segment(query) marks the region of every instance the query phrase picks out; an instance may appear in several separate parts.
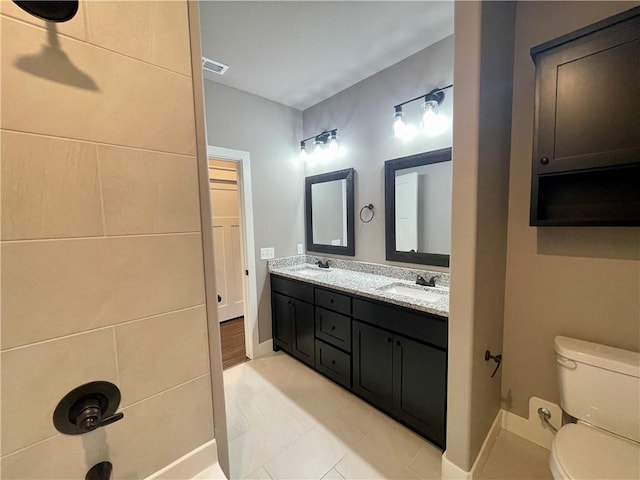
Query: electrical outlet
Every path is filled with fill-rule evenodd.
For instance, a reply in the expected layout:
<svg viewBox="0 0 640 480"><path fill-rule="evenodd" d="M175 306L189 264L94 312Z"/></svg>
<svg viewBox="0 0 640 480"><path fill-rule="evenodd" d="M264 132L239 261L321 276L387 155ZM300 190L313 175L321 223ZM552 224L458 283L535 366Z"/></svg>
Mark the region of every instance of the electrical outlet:
<svg viewBox="0 0 640 480"><path fill-rule="evenodd" d="M297 244L297 254L299 255L304 254L304 250L303 245L304 244L301 243Z"/></svg>
<svg viewBox="0 0 640 480"><path fill-rule="evenodd" d="M268 248L261 248L261 260L265 260L272 259L275 257L275 249L272 247Z"/></svg>

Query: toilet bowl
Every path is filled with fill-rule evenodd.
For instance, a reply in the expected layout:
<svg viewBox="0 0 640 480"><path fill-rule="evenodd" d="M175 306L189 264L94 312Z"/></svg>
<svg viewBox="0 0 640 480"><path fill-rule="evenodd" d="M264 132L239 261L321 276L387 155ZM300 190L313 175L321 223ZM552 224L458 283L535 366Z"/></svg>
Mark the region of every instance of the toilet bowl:
<svg viewBox="0 0 640 480"><path fill-rule="evenodd" d="M560 428L553 441L550 459L550 468L554 479L591 479L595 480L616 479L640 479L640 354L611 347L566 337L556 337L555 346L560 388L561 404L564 411L576 419L578 423L569 423Z"/></svg>
<svg viewBox="0 0 640 480"><path fill-rule="evenodd" d="M594 480L615 479L631 479L638 480L640 476L640 445L586 424L568 424L561 428L553 442L550 460L550 467L554 479L590 479Z"/></svg>

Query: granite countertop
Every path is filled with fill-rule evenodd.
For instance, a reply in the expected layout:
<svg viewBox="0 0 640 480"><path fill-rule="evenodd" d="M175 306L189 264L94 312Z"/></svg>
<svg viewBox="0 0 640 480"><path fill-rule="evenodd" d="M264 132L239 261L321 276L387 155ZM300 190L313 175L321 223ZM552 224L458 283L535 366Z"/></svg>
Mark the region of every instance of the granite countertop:
<svg viewBox="0 0 640 480"><path fill-rule="evenodd" d="M415 278L416 270L351 261L330 261L340 264L323 270L308 260L316 257L300 256L286 259L278 259L269 262L269 272L277 275L344 292L446 317L449 313L449 301L448 274L436 272L417 271L427 279L432 275L437 275L436 287L424 287L416 285L414 280L408 280L407 277ZM403 290L409 294L413 293L426 298L415 298L398 292Z"/></svg>

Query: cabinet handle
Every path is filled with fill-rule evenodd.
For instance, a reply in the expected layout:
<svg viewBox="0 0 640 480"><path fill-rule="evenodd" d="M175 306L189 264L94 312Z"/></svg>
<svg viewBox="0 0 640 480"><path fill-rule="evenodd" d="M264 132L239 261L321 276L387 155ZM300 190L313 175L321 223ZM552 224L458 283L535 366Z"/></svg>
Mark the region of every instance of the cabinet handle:
<svg viewBox="0 0 640 480"><path fill-rule="evenodd" d="M396 341L396 345L399 346L401 346L401 342L400 341Z"/></svg>
<svg viewBox="0 0 640 480"><path fill-rule="evenodd" d="M334 303L334 299L332 297L330 300L330 303Z"/></svg>
<svg viewBox="0 0 640 480"><path fill-rule="evenodd" d="M336 329L335 325L331 327L331 331L334 331Z"/></svg>
<svg viewBox="0 0 640 480"><path fill-rule="evenodd" d="M391 343L392 342L392 338L390 337L388 337L387 340L388 343Z"/></svg>
<svg viewBox="0 0 640 480"><path fill-rule="evenodd" d="M335 365L336 361L334 360L332 360L331 364L334 365Z"/></svg>
<svg viewBox="0 0 640 480"><path fill-rule="evenodd" d="M549 158L547 157L543 157L540 159L540 163L543 165L547 165L549 162Z"/></svg>

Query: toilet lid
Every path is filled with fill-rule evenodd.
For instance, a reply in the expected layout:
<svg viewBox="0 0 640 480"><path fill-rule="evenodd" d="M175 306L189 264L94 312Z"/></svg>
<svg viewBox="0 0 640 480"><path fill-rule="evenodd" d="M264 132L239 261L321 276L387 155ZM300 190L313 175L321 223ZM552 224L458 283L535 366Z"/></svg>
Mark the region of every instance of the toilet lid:
<svg viewBox="0 0 640 480"><path fill-rule="evenodd" d="M564 425L556 435L552 447L552 460L567 479L591 479L595 480L614 479L631 479L638 480L640 476L640 444L628 441L588 425L579 423Z"/></svg>

